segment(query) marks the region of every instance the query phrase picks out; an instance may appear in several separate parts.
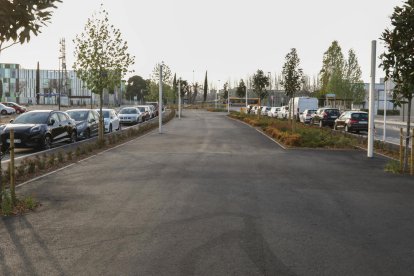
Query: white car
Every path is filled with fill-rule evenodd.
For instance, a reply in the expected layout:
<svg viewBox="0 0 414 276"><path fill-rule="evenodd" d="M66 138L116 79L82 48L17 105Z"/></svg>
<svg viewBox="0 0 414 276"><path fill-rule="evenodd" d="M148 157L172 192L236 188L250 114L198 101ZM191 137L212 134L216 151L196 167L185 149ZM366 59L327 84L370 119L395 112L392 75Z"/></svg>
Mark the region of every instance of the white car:
<svg viewBox="0 0 414 276"><path fill-rule="evenodd" d="M113 109L102 109L102 112L104 120L105 132L110 133L114 130L120 131L122 127L121 126L120 120L115 110ZM95 110L99 113L101 111L98 109Z"/></svg>
<svg viewBox="0 0 414 276"><path fill-rule="evenodd" d="M280 107L272 107L268 113L268 116L274 118L278 118L277 112L278 113L280 111Z"/></svg>
<svg viewBox="0 0 414 276"><path fill-rule="evenodd" d="M120 123L123 124L137 124L143 122L143 115L138 108L134 107L124 107L119 111L119 115Z"/></svg>
<svg viewBox="0 0 414 276"><path fill-rule="evenodd" d="M262 113L259 113L263 116L267 116L267 113L270 111L271 107L265 106L263 106L260 111Z"/></svg>
<svg viewBox="0 0 414 276"><path fill-rule="evenodd" d="M289 114L289 107L287 106L282 106L277 114L277 117L280 118L284 119L288 118Z"/></svg>
<svg viewBox="0 0 414 276"><path fill-rule="evenodd" d="M6 106L5 105L0 103L0 114L3 115L10 115L16 113L16 110L13 108Z"/></svg>
<svg viewBox="0 0 414 276"><path fill-rule="evenodd" d="M310 121L312 117L312 115L316 113L316 109L306 109L303 111L304 112L300 114L299 118L300 122L304 123L305 124L310 123Z"/></svg>

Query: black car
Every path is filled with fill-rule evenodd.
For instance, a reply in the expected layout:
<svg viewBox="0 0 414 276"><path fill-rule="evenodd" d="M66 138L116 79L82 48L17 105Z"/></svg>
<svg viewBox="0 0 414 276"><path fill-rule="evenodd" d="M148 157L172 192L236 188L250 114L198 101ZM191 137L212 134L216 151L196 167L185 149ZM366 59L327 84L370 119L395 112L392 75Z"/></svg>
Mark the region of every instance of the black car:
<svg viewBox="0 0 414 276"><path fill-rule="evenodd" d="M99 127L99 115L97 111L89 109L73 109L71 110L67 110L67 112L71 118L75 120L77 129L77 138L87 139L93 136L97 136Z"/></svg>
<svg viewBox="0 0 414 276"><path fill-rule="evenodd" d="M341 128L345 130L346 132L350 132L354 131L358 133L360 132L358 131L368 131L368 114L367 112L357 111L347 111L342 114L335 122L334 129L337 130Z"/></svg>
<svg viewBox="0 0 414 276"><path fill-rule="evenodd" d="M316 112L316 113L312 115L312 117L310 121L310 124L316 124L320 126L320 127L329 126L333 127L334 124L336 119L340 116L340 112L339 109L335 108L328 108L324 107L326 108L319 108Z"/></svg>
<svg viewBox="0 0 414 276"><path fill-rule="evenodd" d="M24 113L19 116L8 124L1 126L0 130L1 134L1 149L4 153L9 148L10 140L10 129L14 129L14 144L16 148L32 148L47 149L51 148L52 144L65 141L70 142L76 141L77 135L75 122L66 112L47 110L38 110Z"/></svg>

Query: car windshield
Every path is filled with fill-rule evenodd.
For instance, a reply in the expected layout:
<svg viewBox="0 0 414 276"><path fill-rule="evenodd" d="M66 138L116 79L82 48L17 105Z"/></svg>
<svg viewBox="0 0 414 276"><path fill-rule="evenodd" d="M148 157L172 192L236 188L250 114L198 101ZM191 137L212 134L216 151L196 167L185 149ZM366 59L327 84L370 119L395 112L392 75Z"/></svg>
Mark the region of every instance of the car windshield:
<svg viewBox="0 0 414 276"><path fill-rule="evenodd" d="M49 117L50 112L28 112L30 113L25 113L19 116L14 120L13 124L46 124Z"/></svg>
<svg viewBox="0 0 414 276"><path fill-rule="evenodd" d="M87 120L89 111L68 111L69 116L76 121L83 121Z"/></svg>
<svg viewBox="0 0 414 276"><path fill-rule="evenodd" d="M328 109L324 111L326 112L324 113L327 113L329 115L337 115L339 114L339 110L335 109Z"/></svg>
<svg viewBox="0 0 414 276"><path fill-rule="evenodd" d="M145 112L145 108L143 107L139 107L137 108L141 111L139 112Z"/></svg>
<svg viewBox="0 0 414 276"><path fill-rule="evenodd" d="M137 114L137 109L133 108L123 108L122 110L121 108L120 114Z"/></svg>

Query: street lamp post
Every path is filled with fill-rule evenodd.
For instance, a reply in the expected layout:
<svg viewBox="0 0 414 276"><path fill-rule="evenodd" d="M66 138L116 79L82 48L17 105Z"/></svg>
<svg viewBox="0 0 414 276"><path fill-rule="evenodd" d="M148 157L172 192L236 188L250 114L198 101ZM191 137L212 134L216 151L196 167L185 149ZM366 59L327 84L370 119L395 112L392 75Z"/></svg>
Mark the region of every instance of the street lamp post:
<svg viewBox="0 0 414 276"><path fill-rule="evenodd" d="M163 91L162 83L163 85L162 78L163 63L159 65L159 72L160 70L159 77L159 112L159 134L162 134L162 108L163 103L162 99Z"/></svg>
<svg viewBox="0 0 414 276"><path fill-rule="evenodd" d="M179 119L181 119L181 78L179 78L178 94L179 103L178 104L178 109Z"/></svg>

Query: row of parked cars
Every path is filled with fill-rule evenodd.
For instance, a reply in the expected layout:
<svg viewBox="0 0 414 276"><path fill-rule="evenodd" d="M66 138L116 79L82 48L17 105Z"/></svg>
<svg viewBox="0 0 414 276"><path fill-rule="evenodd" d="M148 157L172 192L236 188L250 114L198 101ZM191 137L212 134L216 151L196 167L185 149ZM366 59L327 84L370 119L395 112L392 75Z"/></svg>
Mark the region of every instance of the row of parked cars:
<svg viewBox="0 0 414 276"><path fill-rule="evenodd" d="M354 132L358 133L361 131L368 131L368 113L363 111L353 110L341 112L338 108L324 107L323 108L311 109L306 109L302 112L298 112L298 117L294 115L294 118L298 119L301 123L313 125L317 125L321 127L329 126L336 130L340 130L341 129L347 132ZM289 117L289 110L288 106L277 107L257 106L248 107L248 113L276 118L285 119Z"/></svg>
<svg viewBox="0 0 414 276"><path fill-rule="evenodd" d="M22 113L27 112L27 108L16 103L12 102L4 102L0 103L0 114L3 115L21 114Z"/></svg>
<svg viewBox="0 0 414 276"><path fill-rule="evenodd" d="M0 125L1 149L3 153L9 148L10 142L10 129L14 129L14 144L16 148L28 148L49 149L54 144L64 142L74 142L80 139L86 139L98 135L100 113L100 109L71 109L66 111L46 110L36 110L25 112L17 117L8 124ZM113 109L102 109L102 114L104 121L105 132L108 133L121 130L123 124L137 124L158 116L157 107L157 103L152 104L128 107L124 107L117 111Z"/></svg>

